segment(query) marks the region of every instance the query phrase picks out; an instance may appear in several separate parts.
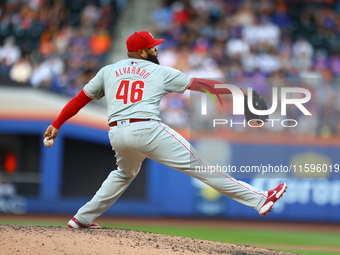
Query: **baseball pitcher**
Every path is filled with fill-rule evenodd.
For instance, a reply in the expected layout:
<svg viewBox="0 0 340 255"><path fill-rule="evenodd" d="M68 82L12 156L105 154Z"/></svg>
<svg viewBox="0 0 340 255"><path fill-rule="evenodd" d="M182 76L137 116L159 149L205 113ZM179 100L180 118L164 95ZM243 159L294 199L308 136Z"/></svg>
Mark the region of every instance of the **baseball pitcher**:
<svg viewBox="0 0 340 255"><path fill-rule="evenodd" d="M59 130L63 124L83 107L92 100L98 100L105 96L107 106L108 124L110 128L108 134L112 148L116 154L117 169L112 171L91 200L78 210L76 214L68 223L69 228L101 228L98 224L93 221L115 203L139 172L141 165L145 158L149 158L200 180L226 196L254 209L264 216L271 210L275 202L280 198L288 187L284 182L272 190L264 191L231 177L224 173L214 172L201 172L196 170L213 165L200 156L187 140L160 120L159 115L160 100L167 94L173 92L182 93L187 89L203 92L202 87L209 92L217 94L230 94L229 89L215 89L213 85L222 83L217 81L192 77L176 69L159 65L157 46L162 43L164 39L155 39L147 30L133 33L126 41L128 58L102 68L93 79L89 81L79 93L66 104L58 116L46 130L43 137L49 140L56 138ZM254 105L260 105L264 109L267 108L261 96L252 98L261 102ZM266 121L269 116L256 116ZM247 92L241 89L246 98Z"/></svg>

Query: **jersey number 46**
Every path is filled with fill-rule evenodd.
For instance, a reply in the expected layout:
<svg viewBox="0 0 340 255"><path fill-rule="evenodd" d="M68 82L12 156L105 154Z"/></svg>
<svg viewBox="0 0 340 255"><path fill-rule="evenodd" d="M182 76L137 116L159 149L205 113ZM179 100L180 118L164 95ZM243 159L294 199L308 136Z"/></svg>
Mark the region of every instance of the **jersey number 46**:
<svg viewBox="0 0 340 255"><path fill-rule="evenodd" d="M144 86L144 82L140 80L134 81L132 82L128 80L122 80L117 90L116 95L116 99L119 100L123 100L123 103L126 104L130 102L135 103L142 100L144 91L143 90Z"/></svg>

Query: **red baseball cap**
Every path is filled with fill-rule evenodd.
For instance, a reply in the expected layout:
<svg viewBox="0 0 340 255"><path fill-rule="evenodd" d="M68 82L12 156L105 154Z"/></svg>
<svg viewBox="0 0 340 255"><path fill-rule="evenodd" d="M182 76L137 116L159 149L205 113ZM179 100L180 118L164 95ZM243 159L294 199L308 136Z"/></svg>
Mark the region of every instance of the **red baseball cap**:
<svg viewBox="0 0 340 255"><path fill-rule="evenodd" d="M140 32L136 32L130 36L128 38L126 41L126 47L128 52L135 52L141 49L150 48L151 48L160 44L165 40L163 39L154 39L150 32L146 31L138 31Z"/></svg>

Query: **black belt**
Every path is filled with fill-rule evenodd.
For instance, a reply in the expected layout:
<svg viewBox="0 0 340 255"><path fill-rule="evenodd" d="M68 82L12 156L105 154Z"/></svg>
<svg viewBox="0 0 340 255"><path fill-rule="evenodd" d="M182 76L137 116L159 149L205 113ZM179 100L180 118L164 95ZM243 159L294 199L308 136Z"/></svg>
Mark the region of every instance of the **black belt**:
<svg viewBox="0 0 340 255"><path fill-rule="evenodd" d="M150 121L150 119L129 119L129 123L139 122L144 121ZM118 122L119 121L115 121L108 124L110 125L108 126L112 127L117 126Z"/></svg>

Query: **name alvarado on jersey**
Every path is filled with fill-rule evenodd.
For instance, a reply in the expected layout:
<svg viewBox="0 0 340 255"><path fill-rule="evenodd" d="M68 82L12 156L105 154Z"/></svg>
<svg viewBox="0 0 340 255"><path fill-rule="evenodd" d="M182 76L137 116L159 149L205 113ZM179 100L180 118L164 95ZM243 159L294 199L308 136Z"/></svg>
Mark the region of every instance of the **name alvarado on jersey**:
<svg viewBox="0 0 340 255"><path fill-rule="evenodd" d="M116 78L117 77L118 77L125 74L132 74L137 75L145 79L151 74L144 69L142 69L135 67L124 67L115 71Z"/></svg>

